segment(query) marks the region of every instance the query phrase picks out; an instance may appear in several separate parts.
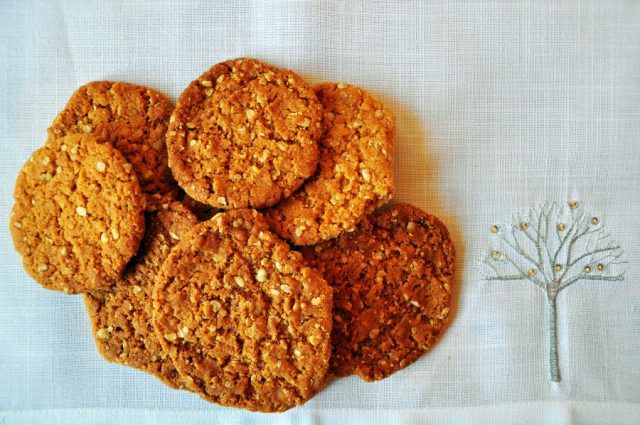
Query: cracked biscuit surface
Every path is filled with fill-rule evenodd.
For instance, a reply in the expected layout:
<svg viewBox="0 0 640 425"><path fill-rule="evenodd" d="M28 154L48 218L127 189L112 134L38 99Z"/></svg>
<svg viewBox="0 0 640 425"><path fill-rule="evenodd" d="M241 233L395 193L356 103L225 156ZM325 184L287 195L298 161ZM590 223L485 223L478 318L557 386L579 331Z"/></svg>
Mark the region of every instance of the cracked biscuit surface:
<svg viewBox="0 0 640 425"><path fill-rule="evenodd" d="M107 360L140 369L152 374L173 388L183 388L184 384L168 355L163 350L152 326L152 297L155 280L161 266L173 247L185 233L198 223L197 219L181 202L169 202L153 205L154 211L148 212L146 218L146 232L136 257L129 263L122 276L111 288L84 294L85 304L91 321L95 341L99 351Z"/></svg>
<svg viewBox="0 0 640 425"><path fill-rule="evenodd" d="M252 59L245 58L232 60L215 65L187 87L178 100L167 135L167 145L171 169L181 187L197 201L220 208L264 207L273 205L291 194L315 171L318 160L318 142L321 132L322 109L314 92L300 77L290 71L276 68Z"/></svg>
<svg viewBox="0 0 640 425"><path fill-rule="evenodd" d="M163 265L154 290L154 324L158 337L190 389L210 401L225 405L267 412L282 411L303 403L322 388L329 363L332 301L332 290L316 271L304 265L301 255L290 250L287 244L270 232L263 217L255 210L241 209L218 214L208 221L199 224L180 240Z"/></svg>
<svg viewBox="0 0 640 425"><path fill-rule="evenodd" d="M173 106L169 99L158 91L139 85L123 82L95 81L84 85L74 92L64 109L57 116L48 131L50 141L68 134L89 133L95 136L99 141L108 143L120 151L132 166L145 193L160 194L175 193L177 189L168 165L165 138L169 119Z"/></svg>
<svg viewBox="0 0 640 425"><path fill-rule="evenodd" d="M395 120L391 112L364 90L344 83L323 83L314 88L323 108L323 133L320 140L320 158L318 171L300 190L268 211L266 217L272 229L280 236L297 245L311 245L334 237L354 227L364 216L391 199L393 188L393 175L391 166L394 143Z"/></svg>
<svg viewBox="0 0 640 425"><path fill-rule="evenodd" d="M354 231L312 247L305 247L302 252L307 263L317 269L334 289L334 321L332 337L333 350L330 369L337 376L356 374L365 380L372 381L382 379L411 364L433 345L445 326L450 304L454 269L454 247L446 228L438 219L408 204L396 204L367 216Z"/></svg>
<svg viewBox="0 0 640 425"><path fill-rule="evenodd" d="M20 172L14 190L15 204L12 211L10 227L16 250L21 254L24 267L33 278L44 287L69 293L78 293L110 286L136 252L144 232L144 198L137 178L122 155L110 145L98 143L94 137L86 134L67 136L51 141L33 153Z"/></svg>

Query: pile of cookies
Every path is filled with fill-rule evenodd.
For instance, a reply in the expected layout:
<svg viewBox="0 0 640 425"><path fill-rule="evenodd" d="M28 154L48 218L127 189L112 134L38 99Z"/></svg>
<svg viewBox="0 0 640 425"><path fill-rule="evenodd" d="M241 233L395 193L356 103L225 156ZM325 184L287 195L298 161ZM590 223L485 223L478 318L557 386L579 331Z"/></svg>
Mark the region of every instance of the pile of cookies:
<svg viewBox="0 0 640 425"><path fill-rule="evenodd" d="M392 113L366 91L344 83L326 83L311 87L294 73L244 57L215 65L184 89L175 106L158 91L128 83L92 82L78 89L51 125L46 143L31 156L17 177L10 225L14 243L28 273L45 288L84 296L98 349L106 359L149 372L174 388L190 390L215 403L266 412L283 411L305 402L326 385L330 378L355 374L368 381L380 380L412 363L433 345L447 323L453 275L454 248L446 228L438 219L408 204L385 205L393 196L392 161L395 123Z"/></svg>

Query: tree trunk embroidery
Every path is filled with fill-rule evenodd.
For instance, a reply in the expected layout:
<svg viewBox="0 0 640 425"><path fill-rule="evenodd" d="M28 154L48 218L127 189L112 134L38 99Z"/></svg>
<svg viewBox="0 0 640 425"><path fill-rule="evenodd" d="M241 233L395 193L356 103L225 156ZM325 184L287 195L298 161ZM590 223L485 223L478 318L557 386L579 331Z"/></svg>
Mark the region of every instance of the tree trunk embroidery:
<svg viewBox="0 0 640 425"><path fill-rule="evenodd" d="M557 341L557 314L556 299L554 298L548 300L548 306L549 334L549 360L550 374L552 381L559 382L560 378L558 362Z"/></svg>
<svg viewBox="0 0 640 425"><path fill-rule="evenodd" d="M546 292L549 333L549 368L551 381L560 382L557 334L557 295L570 285L580 280L603 281L620 281L624 279L624 271L620 270L620 265L625 263L622 259L622 250L605 230L600 219L587 214L579 207L577 202L573 201L563 206L553 203L549 203L533 208L527 213L519 215L503 226L492 225L491 249L480 258L485 281L508 281L523 280L531 282Z"/></svg>

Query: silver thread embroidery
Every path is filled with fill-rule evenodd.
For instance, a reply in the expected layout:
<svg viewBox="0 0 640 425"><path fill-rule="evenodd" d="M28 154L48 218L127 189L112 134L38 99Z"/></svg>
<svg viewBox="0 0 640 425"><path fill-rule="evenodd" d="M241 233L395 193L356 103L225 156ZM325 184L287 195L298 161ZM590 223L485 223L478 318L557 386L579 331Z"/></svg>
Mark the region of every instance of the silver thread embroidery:
<svg viewBox="0 0 640 425"><path fill-rule="evenodd" d="M491 246L480 259L485 281L505 281L526 280L541 288L547 296L547 310L549 329L549 366L551 381L560 382L557 345L557 311L556 300L559 292L578 281L624 281L624 271L620 269L620 264L627 263L622 260L623 251L605 230L601 218L587 214L576 201L571 201L562 207L555 203L549 203L531 208L528 213L517 216L509 223L502 225L494 225L489 228Z"/></svg>

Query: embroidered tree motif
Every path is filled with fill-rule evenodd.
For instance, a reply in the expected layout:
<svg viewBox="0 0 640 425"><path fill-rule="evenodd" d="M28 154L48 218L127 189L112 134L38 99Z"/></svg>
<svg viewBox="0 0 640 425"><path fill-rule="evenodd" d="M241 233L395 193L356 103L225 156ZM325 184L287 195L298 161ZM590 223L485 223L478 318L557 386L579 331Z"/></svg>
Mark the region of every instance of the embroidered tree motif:
<svg viewBox="0 0 640 425"><path fill-rule="evenodd" d="M541 288L547 296L549 332L549 364L551 380L556 382L560 381L557 347L557 314L556 299L559 292L578 281L620 281L624 279L624 271L619 270L619 265L626 262L621 260L623 252L606 231L598 218L587 214L573 201L561 207L554 203L546 203L516 217L509 223L501 227L497 225L492 226L491 248L481 259L486 281L507 281L526 280Z"/></svg>

